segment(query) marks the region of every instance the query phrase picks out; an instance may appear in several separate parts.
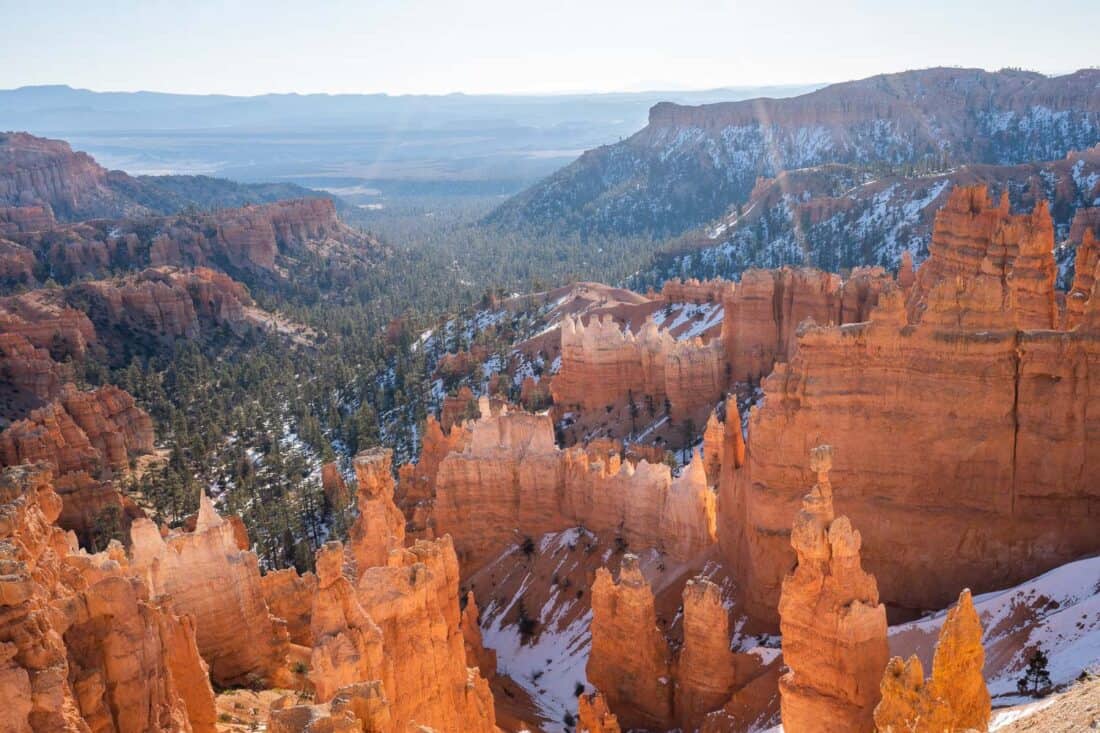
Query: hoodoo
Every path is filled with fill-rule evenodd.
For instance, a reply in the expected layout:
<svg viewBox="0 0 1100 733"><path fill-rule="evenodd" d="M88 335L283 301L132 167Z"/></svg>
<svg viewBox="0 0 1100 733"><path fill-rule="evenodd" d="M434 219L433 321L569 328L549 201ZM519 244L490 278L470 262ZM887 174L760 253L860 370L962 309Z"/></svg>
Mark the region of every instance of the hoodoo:
<svg viewBox="0 0 1100 733"><path fill-rule="evenodd" d="M784 578L779 610L784 660L790 671L779 680L783 728L791 733L870 733L874 727L872 715L879 698L878 684L888 660L886 611L879 599L875 578L863 570L860 564L861 535L845 516L835 517L829 472L832 464L832 447L823 445L812 450L810 467L818 480L804 499L791 531L791 544L797 555L797 565Z"/></svg>
<svg viewBox="0 0 1100 733"><path fill-rule="evenodd" d="M983 675L985 657L982 645L982 627L968 589L960 594L957 605L949 611L941 629L935 651L931 678L925 681L920 660L915 654L906 661L896 656L890 660L881 684L882 698L874 712L875 725L880 733L939 733L961 731L986 731L989 725L991 710L991 700Z"/></svg>

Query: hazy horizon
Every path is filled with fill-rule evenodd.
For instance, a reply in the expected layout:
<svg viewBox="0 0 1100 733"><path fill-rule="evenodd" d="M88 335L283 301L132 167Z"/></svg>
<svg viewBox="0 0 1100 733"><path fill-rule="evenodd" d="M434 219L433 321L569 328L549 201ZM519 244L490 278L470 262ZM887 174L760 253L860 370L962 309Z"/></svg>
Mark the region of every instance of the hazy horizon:
<svg viewBox="0 0 1100 733"><path fill-rule="evenodd" d="M229 3L201 0L182 10L167 2L104 2L92 6L66 0L34 4L0 0L8 28L0 55L0 89L57 84L95 91L245 96L272 94L503 95L507 96L627 93L824 84L907 70L940 66L976 67L991 70L1015 66L1054 76L1097 65L1091 33L1100 23L1100 3L1060 0L1045 5L1009 0L990 13L988 4L931 0L916 11L902 3L862 2L826 4L800 0L781 6L729 1L688 0L673 7L654 0L593 2L566 0L553 6L522 6L503 0L482 0L459 7L439 0L378 0L367 3ZM1075 19L1059 26L1049 21L1056 17Z"/></svg>

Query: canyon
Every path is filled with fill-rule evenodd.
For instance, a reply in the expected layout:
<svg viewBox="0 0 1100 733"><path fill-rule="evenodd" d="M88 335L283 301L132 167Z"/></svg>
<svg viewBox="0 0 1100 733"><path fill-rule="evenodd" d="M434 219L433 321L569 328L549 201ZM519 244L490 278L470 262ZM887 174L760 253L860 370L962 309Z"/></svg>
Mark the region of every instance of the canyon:
<svg viewBox="0 0 1100 733"><path fill-rule="evenodd" d="M488 216L491 223L521 215L534 231L549 217L587 234L618 228L645 234L720 221L625 288L584 281L521 296L497 286L479 296L467 282L420 313L385 282L412 272L422 290L433 261L345 223L346 204L317 194L268 201L276 187L127 176L60 142L17 132L0 134L0 698L12 701L0 731L237 731L264 726L275 733L750 731L985 731L1054 691L1070 703L1100 675L1100 494L1091 479L1100 457L1095 369L1100 361L1100 152L1095 70L1050 79L1026 72L928 69L833 86L804 97L692 108L659 104L638 136L598 150ZM581 183L585 195L556 199Z"/></svg>

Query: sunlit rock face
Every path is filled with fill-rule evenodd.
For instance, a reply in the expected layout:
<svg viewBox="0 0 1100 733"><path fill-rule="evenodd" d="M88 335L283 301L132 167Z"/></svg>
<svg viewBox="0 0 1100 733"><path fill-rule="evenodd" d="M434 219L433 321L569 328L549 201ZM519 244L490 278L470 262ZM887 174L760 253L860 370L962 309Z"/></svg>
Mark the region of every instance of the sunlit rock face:
<svg viewBox="0 0 1100 733"><path fill-rule="evenodd" d="M939 733L943 731L988 730L991 712L991 700L983 674L985 656L982 644L982 627L969 590L963 590L955 607L948 612L941 629L935 651L931 679L925 680L919 658L914 655L904 661L898 656L890 660L881 684L881 700L874 712L875 727L882 733Z"/></svg>
<svg viewBox="0 0 1100 733"><path fill-rule="evenodd" d="M206 667L199 654L192 619L175 615L162 599L155 599L118 544L94 556L75 549L64 532L53 524L60 514L61 501L51 486L51 471L41 464L6 469L0 479L0 562L5 570L0 580L0 697L7 705L0 728L6 731L112 731L136 733L152 730L213 733L215 721L214 699Z"/></svg>
<svg viewBox="0 0 1100 733"><path fill-rule="evenodd" d="M395 483L392 464L392 450L377 448L357 454L353 460L357 483L357 495L358 515L349 532L349 546L360 575L368 568L386 564L391 550L403 547L405 538L405 518L394 502Z"/></svg>
<svg viewBox="0 0 1100 733"><path fill-rule="evenodd" d="M860 563L861 537L847 517L834 515L832 486L828 478L833 455L829 446L819 446L811 455L811 468L817 475L817 482L803 500L801 510L795 518L790 540L798 562L784 579L778 608L784 660L790 671L780 679L781 708L784 730L793 733L870 733L874 728L872 715L879 698L878 684L888 659L886 611L879 599L875 578L863 570Z"/></svg>
<svg viewBox="0 0 1100 733"><path fill-rule="evenodd" d="M884 600L911 609L942 608L964 587L986 590L1011 585L1068 560L1100 549L1100 541L1089 519L1098 509L1100 490L1087 477L1100 462L1100 422L1091 406L1100 396L1094 374L1100 361L1096 299L1082 295L1089 281L1082 276L1074 328L1061 331L1053 275L1053 236L1048 212L1042 204L1028 214L1013 214L979 188L957 189L937 217L929 256L909 289L887 286L865 324L802 327L789 363L778 365L763 384L764 400L750 413L746 465L722 474L719 533L727 562L743 580L748 608L757 616L774 620L781 580L794 558L785 536L808 476L801 456L823 439L835 447L833 482L838 486L837 507L863 532L863 561L876 576Z"/></svg>
<svg viewBox="0 0 1100 733"><path fill-rule="evenodd" d="M219 516L205 493L202 498L194 532L174 531L163 537L154 523L146 519L136 520L131 529L133 568L146 578L148 585L154 594L168 596L167 603L177 614L195 617L198 648L209 665L212 679L219 685L254 684L258 681L273 681L285 664L289 641L285 621L272 615L265 601L256 554L241 547L234 523Z"/></svg>
<svg viewBox="0 0 1100 733"><path fill-rule="evenodd" d="M679 477L673 477L668 465L622 461L617 456L597 457L579 447L563 450L554 445L551 416L505 411L487 414L466 426L470 436L461 451L449 452L439 463L435 478L433 520L435 532L452 534L464 566L475 568L509 544L581 524L594 531L618 534L631 546L660 547L675 559L685 560L715 544L715 494L708 486L703 460L697 456Z"/></svg>
<svg viewBox="0 0 1100 733"><path fill-rule="evenodd" d="M450 536L404 546L403 520L395 503L390 451L377 449L355 457L360 513L348 546L329 541L316 555L316 574L309 615L309 676L316 703L272 710L270 729L298 733L304 731L363 730L394 733L426 726L434 729L491 733L496 731L494 701L486 679L495 673L495 657L482 647L475 600L468 594L465 612L460 610L458 561ZM310 582L308 576L278 580L278 588L298 589ZM280 594L297 597L297 589Z"/></svg>

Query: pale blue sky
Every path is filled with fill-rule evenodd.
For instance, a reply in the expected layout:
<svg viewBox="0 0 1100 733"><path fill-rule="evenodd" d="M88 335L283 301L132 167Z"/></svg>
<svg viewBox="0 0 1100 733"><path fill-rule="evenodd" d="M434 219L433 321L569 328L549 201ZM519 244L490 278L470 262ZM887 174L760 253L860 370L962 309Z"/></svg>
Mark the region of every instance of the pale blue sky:
<svg viewBox="0 0 1100 733"><path fill-rule="evenodd" d="M541 0L365 0L361 2L217 2L0 0L0 88L56 83L101 90L152 90L195 93L336 92L442 93L599 91L685 88L839 81L883 72L940 65L980 66L989 69L1015 65L1052 74L1100 64L1100 0L833 2L797 0Z"/></svg>

